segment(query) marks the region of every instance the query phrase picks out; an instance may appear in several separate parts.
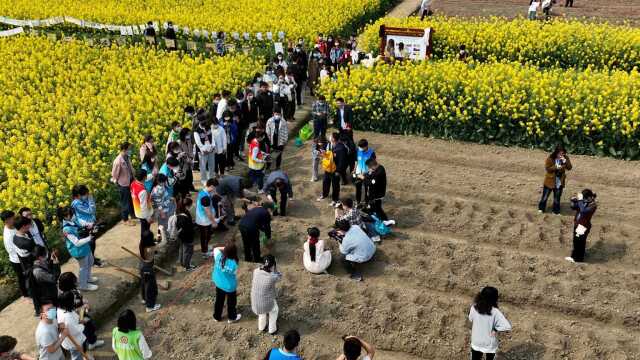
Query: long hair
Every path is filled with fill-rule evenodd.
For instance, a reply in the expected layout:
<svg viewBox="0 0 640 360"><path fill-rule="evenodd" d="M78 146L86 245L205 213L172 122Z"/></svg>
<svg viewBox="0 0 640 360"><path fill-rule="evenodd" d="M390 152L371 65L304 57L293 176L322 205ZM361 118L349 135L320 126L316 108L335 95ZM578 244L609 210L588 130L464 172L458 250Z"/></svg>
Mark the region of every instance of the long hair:
<svg viewBox="0 0 640 360"><path fill-rule="evenodd" d="M491 315L492 308L498 308L498 300L499 294L497 289L489 286L490 287L485 287L477 294L475 298L475 302L474 306L477 312L484 315Z"/></svg>
<svg viewBox="0 0 640 360"><path fill-rule="evenodd" d="M566 150L563 144L558 144L554 149L549 156L551 159L555 159L560 152L565 152L566 154Z"/></svg>
<svg viewBox="0 0 640 360"><path fill-rule="evenodd" d="M120 313L119 317L117 321L117 327L120 332L127 333L130 331L136 330L136 317L134 311L127 309Z"/></svg>
<svg viewBox="0 0 640 360"><path fill-rule="evenodd" d="M222 251L221 263L221 267L224 268L227 259L231 259L237 262L236 263L240 262L239 261L237 247L234 242L228 242L225 246L223 252Z"/></svg>
<svg viewBox="0 0 640 360"><path fill-rule="evenodd" d="M320 233L319 229L316 227L311 227L306 230L308 231L307 232L309 237L308 241L309 245L309 250L311 261L314 262L316 261L316 244L317 244Z"/></svg>

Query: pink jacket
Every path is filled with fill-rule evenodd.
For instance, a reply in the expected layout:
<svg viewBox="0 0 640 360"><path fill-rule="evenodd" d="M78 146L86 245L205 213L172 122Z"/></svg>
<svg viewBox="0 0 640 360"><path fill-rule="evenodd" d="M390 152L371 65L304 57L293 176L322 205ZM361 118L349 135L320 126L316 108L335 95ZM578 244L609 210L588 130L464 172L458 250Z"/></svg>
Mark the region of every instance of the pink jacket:
<svg viewBox="0 0 640 360"><path fill-rule="evenodd" d="M113 163L111 176L115 181L118 185L125 187L129 187L134 176L133 167L129 158L119 154L115 159Z"/></svg>

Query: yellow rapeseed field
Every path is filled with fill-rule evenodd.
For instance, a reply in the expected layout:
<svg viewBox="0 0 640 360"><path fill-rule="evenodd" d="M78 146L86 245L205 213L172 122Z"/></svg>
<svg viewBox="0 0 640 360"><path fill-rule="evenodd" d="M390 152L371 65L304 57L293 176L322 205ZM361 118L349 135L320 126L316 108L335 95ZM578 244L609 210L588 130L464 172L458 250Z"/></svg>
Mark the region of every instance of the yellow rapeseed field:
<svg viewBox="0 0 640 360"><path fill-rule="evenodd" d="M68 203L71 186L83 182L94 190L102 190L109 186L111 163L118 151L118 144L126 140L138 147L144 134L151 133L157 138L165 139L171 120L184 120L183 107L189 104L203 106L211 99L211 95L224 89L237 90L260 69L259 63L244 56L224 57L211 59L182 57L175 53L156 52L144 47L94 48L79 42L52 42L44 38L22 37L0 40L0 175L0 209L17 209L22 206L32 207L40 217L50 212L61 203Z"/></svg>
<svg viewBox="0 0 640 360"><path fill-rule="evenodd" d="M590 66L602 69L620 69L627 70L640 69L640 29L626 26L616 26L604 24L587 23L573 20L555 20L551 22L532 21L524 19L509 20L500 18L468 19L441 17L426 18L424 22L415 16L407 18L383 18L368 26L362 36L361 46L368 51L377 53L379 46L379 28L382 24L395 27L425 28L432 27L435 31L433 40L434 56L439 59L457 57L459 45L465 44L472 58L480 61L501 60L512 61L545 67L572 67L585 68Z"/></svg>
<svg viewBox="0 0 640 360"><path fill-rule="evenodd" d="M340 73L337 82L325 82L320 90L330 98L343 97L355 107L357 128L382 132L419 134L481 142L493 142L526 146L547 147L562 141L573 152L613 156L634 159L639 157L640 137L640 73L621 71L566 70L555 68L544 70L515 63L476 63L466 64L460 61L436 61L394 66L380 64L370 69L364 68L352 69L350 76Z"/></svg>
<svg viewBox="0 0 640 360"><path fill-rule="evenodd" d="M0 2L0 15L24 19L35 19L59 16L70 16L86 20L119 25L144 24L148 21L171 22L194 29L243 33L272 32L285 31L291 38L302 37L310 39L319 32L330 33L338 33L344 30L354 32L358 26L380 14L391 4L391 0L248 0L58 0L54 1L42 0L14 0Z"/></svg>

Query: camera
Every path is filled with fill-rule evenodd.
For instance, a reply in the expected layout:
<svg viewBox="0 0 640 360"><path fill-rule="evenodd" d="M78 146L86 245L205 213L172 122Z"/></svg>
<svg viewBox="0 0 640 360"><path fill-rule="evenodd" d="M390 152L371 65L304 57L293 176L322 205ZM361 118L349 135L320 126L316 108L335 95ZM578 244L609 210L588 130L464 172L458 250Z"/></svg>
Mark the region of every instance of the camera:
<svg viewBox="0 0 640 360"><path fill-rule="evenodd" d="M330 232L329 230L328 236L332 239L336 240L337 242L341 244L343 239L343 236L339 234L337 230L331 230Z"/></svg>

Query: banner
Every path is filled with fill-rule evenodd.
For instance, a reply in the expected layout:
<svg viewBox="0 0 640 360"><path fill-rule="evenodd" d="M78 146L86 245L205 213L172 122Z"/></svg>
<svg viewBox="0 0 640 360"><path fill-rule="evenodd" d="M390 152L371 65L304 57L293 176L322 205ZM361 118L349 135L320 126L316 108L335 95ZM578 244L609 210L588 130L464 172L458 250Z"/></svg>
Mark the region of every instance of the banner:
<svg viewBox="0 0 640 360"><path fill-rule="evenodd" d="M20 27L16 28L4 31L0 31L0 37L7 37L20 34L24 32L24 31L23 27Z"/></svg>

